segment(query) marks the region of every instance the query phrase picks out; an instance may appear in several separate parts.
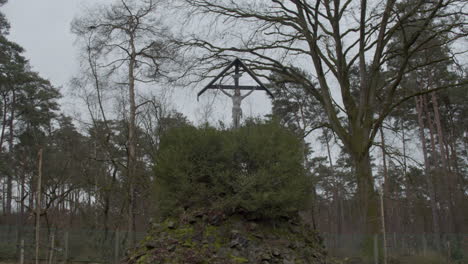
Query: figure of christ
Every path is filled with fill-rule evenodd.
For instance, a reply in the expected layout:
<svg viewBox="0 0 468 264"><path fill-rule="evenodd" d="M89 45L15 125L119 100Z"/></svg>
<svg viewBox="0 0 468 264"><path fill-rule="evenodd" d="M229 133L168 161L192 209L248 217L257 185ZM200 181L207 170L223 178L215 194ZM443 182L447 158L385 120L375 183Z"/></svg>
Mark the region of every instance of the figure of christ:
<svg viewBox="0 0 468 264"><path fill-rule="evenodd" d="M236 89L234 90L234 94L231 94L225 91L224 89L220 88L221 92L222 92L226 95L232 99L233 106L232 110L233 126L234 128L238 128L240 124L240 122L242 115L241 103L243 99L250 95L254 90L255 92L255 88L254 88L246 94L244 95L241 94L240 89Z"/></svg>

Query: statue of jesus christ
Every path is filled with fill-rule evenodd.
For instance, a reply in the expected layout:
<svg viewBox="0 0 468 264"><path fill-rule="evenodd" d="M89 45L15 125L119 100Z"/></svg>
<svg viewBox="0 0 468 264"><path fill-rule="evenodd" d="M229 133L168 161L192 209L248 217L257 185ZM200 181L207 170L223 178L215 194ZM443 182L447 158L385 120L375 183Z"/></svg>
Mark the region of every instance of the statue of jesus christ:
<svg viewBox="0 0 468 264"><path fill-rule="evenodd" d="M234 90L234 94L231 94L225 91L224 89L220 88L221 91L226 95L232 99L233 106L232 110L233 126L234 128L238 128L240 124L240 120L242 116L242 112L241 105L242 100L251 94L255 89L256 88L254 88L246 94L245 95L241 95L240 89L238 88Z"/></svg>

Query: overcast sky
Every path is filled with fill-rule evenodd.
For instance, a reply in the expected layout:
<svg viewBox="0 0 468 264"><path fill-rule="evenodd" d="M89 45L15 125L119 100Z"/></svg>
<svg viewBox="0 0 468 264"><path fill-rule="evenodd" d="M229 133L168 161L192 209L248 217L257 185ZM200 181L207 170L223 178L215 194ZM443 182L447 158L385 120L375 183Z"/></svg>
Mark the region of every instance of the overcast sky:
<svg viewBox="0 0 468 264"><path fill-rule="evenodd" d="M75 39L70 30L70 24L73 18L81 13L85 7L97 2L96 0L11 0L2 8L11 25L11 29L9 39L21 45L26 51L25 55L35 71L39 72L42 77L50 80L55 86L60 88L65 98L61 101L63 110L69 114L81 103L67 95L68 82L78 70L78 48L73 45ZM176 109L182 112L195 122L200 120L203 106L214 100L214 93L206 93L198 104L196 100L196 91L201 88L196 87L195 89L185 90L175 89L172 101ZM257 116L269 113L271 108L268 98L263 92L257 92L245 100L243 106L244 116ZM226 122L230 122L231 112L230 107L225 106L231 103L221 96L216 96L213 112L218 112L213 119L220 119ZM99 0L99 3L106 2L113 2L110 0Z"/></svg>
<svg viewBox="0 0 468 264"><path fill-rule="evenodd" d="M9 38L18 43L26 49L26 56L35 70L40 72L42 77L50 79L55 85L60 86L65 85L69 80L72 73L77 70L75 61L76 50L73 46L74 37L70 31L70 22L83 4L92 1L86 0L47 0L43 1L25 0L10 0L3 9L11 25L11 32Z"/></svg>
<svg viewBox="0 0 468 264"><path fill-rule="evenodd" d="M81 13L84 7L97 2L96 0L10 0L8 4L3 7L3 11L11 23L11 31L9 39L23 46L26 51L25 55L29 60L34 70L39 72L41 76L50 80L56 87L60 87L63 95L62 108L67 114L80 119L86 119L86 109L81 101L71 97L67 94L68 82L78 71L78 47L73 45L75 39L70 30L70 24L73 18ZM217 119L229 124L231 120L231 103L225 96L219 95L215 96L212 92L204 95L197 104L196 93L203 87L197 87L193 89L186 89L182 92L180 88L175 89L172 98L172 103L177 110L183 113L196 123L201 121L204 106L214 101L213 107L214 117L210 120L217 123ZM243 109L244 117L253 116L262 116L271 112L271 104L264 92L256 92L243 101ZM324 148L320 144L313 150L324 153ZM100 3L113 0L99 0ZM78 117L79 112L85 113Z"/></svg>

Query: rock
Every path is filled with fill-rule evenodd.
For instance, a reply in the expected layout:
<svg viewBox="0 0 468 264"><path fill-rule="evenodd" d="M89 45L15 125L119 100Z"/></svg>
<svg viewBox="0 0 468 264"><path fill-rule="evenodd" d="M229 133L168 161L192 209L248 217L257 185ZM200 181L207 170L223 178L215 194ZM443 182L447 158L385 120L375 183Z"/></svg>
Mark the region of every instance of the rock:
<svg viewBox="0 0 468 264"><path fill-rule="evenodd" d="M263 261L267 261L271 260L271 258L270 254L266 253L264 253L263 255L262 253L261 260Z"/></svg>
<svg viewBox="0 0 468 264"><path fill-rule="evenodd" d="M297 247L297 245L293 242L291 242L288 247L291 249L296 249Z"/></svg>
<svg viewBox="0 0 468 264"><path fill-rule="evenodd" d="M203 232L197 231L193 237L192 238L193 241L200 242L203 240Z"/></svg>
<svg viewBox="0 0 468 264"><path fill-rule="evenodd" d="M229 245L230 245L231 248L243 248L247 247L249 241L241 235L240 231L236 230L231 230L230 233L231 240Z"/></svg>
<svg viewBox="0 0 468 264"><path fill-rule="evenodd" d="M264 237L262 234L258 233L254 233L253 236L259 239L263 239Z"/></svg>
<svg viewBox="0 0 468 264"><path fill-rule="evenodd" d="M218 226L219 226L223 218L221 214L215 214L211 216L209 221L211 225Z"/></svg>
<svg viewBox="0 0 468 264"><path fill-rule="evenodd" d="M168 221L167 223L167 227L170 229L175 229L176 227L176 226L175 222L171 220L172 221Z"/></svg>
<svg viewBox="0 0 468 264"><path fill-rule="evenodd" d="M146 247L146 249L150 250L155 248L157 246L155 244L151 243L147 243L145 247Z"/></svg>
<svg viewBox="0 0 468 264"><path fill-rule="evenodd" d="M289 229L292 233L297 234L301 232L301 230L299 226L295 225L291 225L290 227L289 225Z"/></svg>
<svg viewBox="0 0 468 264"><path fill-rule="evenodd" d="M172 244L167 247L167 248L169 252L173 252L176 248L176 245L174 244Z"/></svg>
<svg viewBox="0 0 468 264"><path fill-rule="evenodd" d="M254 231L256 230L258 225L256 223L252 222L251 222L247 224L247 230L250 231Z"/></svg>
<svg viewBox="0 0 468 264"><path fill-rule="evenodd" d="M231 248L233 248L237 246L238 244L239 246L239 243L237 239L233 239L235 240L231 240L230 245Z"/></svg>
<svg viewBox="0 0 468 264"><path fill-rule="evenodd" d="M290 230L291 223L285 219L265 220L257 219L255 223L248 220L242 215L225 215L211 211L198 218L196 224L191 224L186 219L172 220L167 220L158 225L154 225L142 244L131 251L125 261L129 264L148 264L155 263L166 264L171 263L178 264L195 263L228 264L250 263L255 264L290 264L297 263L320 264L326 263L325 252L316 232L299 225L301 232L293 233ZM194 213L186 212L193 217ZM315 241L310 243L305 241Z"/></svg>
<svg viewBox="0 0 468 264"><path fill-rule="evenodd" d="M198 211L194 213L194 216L197 218L203 218L204 214L202 211Z"/></svg>

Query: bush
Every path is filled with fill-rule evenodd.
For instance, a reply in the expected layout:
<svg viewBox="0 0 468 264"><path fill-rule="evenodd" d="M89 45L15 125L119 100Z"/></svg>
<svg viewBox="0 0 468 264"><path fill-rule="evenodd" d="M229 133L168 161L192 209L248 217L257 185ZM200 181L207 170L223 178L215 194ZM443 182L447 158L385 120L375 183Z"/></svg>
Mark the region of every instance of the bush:
<svg viewBox="0 0 468 264"><path fill-rule="evenodd" d="M178 213L178 210L190 208L204 208L208 207L222 210L227 213L244 212L264 218L272 218L287 215L300 209L305 206L311 185L303 167L302 141L289 131L283 128L275 122L266 123L252 123L237 130L229 131L218 130L209 127L197 128L190 126L175 128L169 131L162 137L155 167L155 191L159 205L160 212L165 216Z"/></svg>

